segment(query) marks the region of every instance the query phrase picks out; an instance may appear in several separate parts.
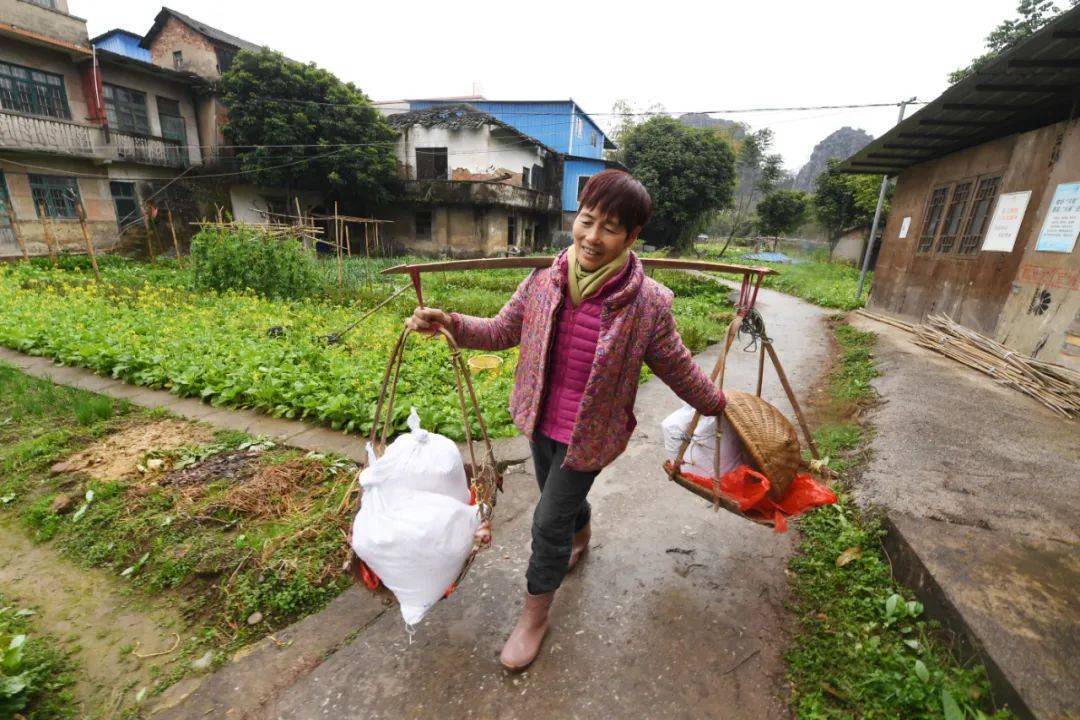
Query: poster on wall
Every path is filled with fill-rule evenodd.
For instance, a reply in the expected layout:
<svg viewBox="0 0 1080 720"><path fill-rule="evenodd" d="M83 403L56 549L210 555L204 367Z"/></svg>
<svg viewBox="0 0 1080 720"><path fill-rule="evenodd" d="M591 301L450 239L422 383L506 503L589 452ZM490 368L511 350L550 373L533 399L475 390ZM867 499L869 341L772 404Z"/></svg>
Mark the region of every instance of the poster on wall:
<svg viewBox="0 0 1080 720"><path fill-rule="evenodd" d="M996 206L981 249L985 252L1012 252L1031 194L1030 190L1000 195Z"/></svg>
<svg viewBox="0 0 1080 720"><path fill-rule="evenodd" d="M1036 246L1036 251L1071 253L1080 234L1080 182L1058 184L1052 200Z"/></svg>
<svg viewBox="0 0 1080 720"><path fill-rule="evenodd" d="M908 235L909 230L911 222L911 216L905 216L902 221L901 227L899 233L899 239L905 239Z"/></svg>

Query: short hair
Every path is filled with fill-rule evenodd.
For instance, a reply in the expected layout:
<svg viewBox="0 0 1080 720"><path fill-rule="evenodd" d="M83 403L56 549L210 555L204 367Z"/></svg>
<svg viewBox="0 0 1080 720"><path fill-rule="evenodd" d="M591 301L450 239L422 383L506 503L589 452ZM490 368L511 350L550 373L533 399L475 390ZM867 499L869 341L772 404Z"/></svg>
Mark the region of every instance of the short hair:
<svg viewBox="0 0 1080 720"><path fill-rule="evenodd" d="M652 200L646 188L628 172L616 169L606 169L592 176L585 185L580 195L579 206L583 209L587 208L608 215L616 217L622 226L628 231L644 226L648 221L652 213Z"/></svg>

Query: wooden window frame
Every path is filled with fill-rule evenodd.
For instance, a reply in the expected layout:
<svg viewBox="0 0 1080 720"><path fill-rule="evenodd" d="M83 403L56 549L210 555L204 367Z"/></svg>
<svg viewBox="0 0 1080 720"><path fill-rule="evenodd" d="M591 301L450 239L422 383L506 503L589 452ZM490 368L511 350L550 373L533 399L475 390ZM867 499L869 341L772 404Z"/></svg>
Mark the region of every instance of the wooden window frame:
<svg viewBox="0 0 1080 720"><path fill-rule="evenodd" d="M135 223L142 221L142 209L134 181L114 180L109 183L111 196L113 201L118 227L121 231ZM122 213L119 201L130 201L134 203L133 211L126 213ZM121 186L130 186L131 194L118 194L117 190Z"/></svg>
<svg viewBox="0 0 1080 720"><path fill-rule="evenodd" d="M416 167L416 180L445 180L449 177L448 147L415 147Z"/></svg>
<svg viewBox="0 0 1080 720"><path fill-rule="evenodd" d="M433 236L433 213L430 211L418 211L414 213L414 233L417 240L431 240ZM422 225L420 221L422 216L426 216L426 233L421 233L420 229Z"/></svg>
<svg viewBox="0 0 1080 720"><path fill-rule="evenodd" d="M0 108L25 114L64 120L71 120L71 112L63 75L58 74L0 60Z"/></svg>
<svg viewBox="0 0 1080 720"><path fill-rule="evenodd" d="M950 195L951 186L946 184L932 187L928 196L924 210L922 226L918 238L916 249L916 254L928 254L933 251ZM928 226L931 221L935 197L939 191L945 191L940 207L940 212L934 220L933 232L927 237Z"/></svg>
<svg viewBox="0 0 1080 720"><path fill-rule="evenodd" d="M122 132L146 136L151 136L151 129L146 92L110 83L103 83L103 99L110 128ZM138 125L140 119L145 123L145 127ZM125 93L130 97L121 97Z"/></svg>
<svg viewBox="0 0 1080 720"><path fill-rule="evenodd" d="M997 200L1001 193L1003 173L993 173L977 177L975 189L957 246L956 253L959 257L971 257L976 255L980 252ZM976 215L977 208L981 200L986 200L985 212L978 220L980 224L978 228L972 227L977 220ZM988 183L989 187L985 195L980 196Z"/></svg>
<svg viewBox="0 0 1080 720"><path fill-rule="evenodd" d="M28 178L36 214L40 218L43 204L45 211L45 217L52 219L79 219L77 205L81 203L81 196L76 178L72 177L37 174L28 174ZM70 190L73 195L67 195Z"/></svg>
<svg viewBox="0 0 1080 720"><path fill-rule="evenodd" d="M938 232L938 237L935 249L936 254L951 254L956 247L963 230L969 207L969 202L973 194L977 179L966 178L955 181L951 186L949 196ZM955 228L951 235L945 234L952 218L954 208L958 208L955 223ZM962 191L962 195L958 200L957 195Z"/></svg>
<svg viewBox="0 0 1080 720"><path fill-rule="evenodd" d="M517 239L518 229L517 217L510 213L507 217L507 246L516 246L518 243Z"/></svg>
<svg viewBox="0 0 1080 720"><path fill-rule="evenodd" d="M924 209L922 228L919 234L915 254L924 255L932 254L960 259L970 259L978 255L988 227L993 208L1002 190L1004 171L1000 170L980 175L966 177L932 187ZM945 234L957 187L968 185L960 212L955 235L950 237ZM944 190L944 199L931 236L926 235L932 212L935 194ZM988 182L990 195L986 211L981 218L975 217L982 198L980 194ZM980 221L980 228L972 226L976 221Z"/></svg>

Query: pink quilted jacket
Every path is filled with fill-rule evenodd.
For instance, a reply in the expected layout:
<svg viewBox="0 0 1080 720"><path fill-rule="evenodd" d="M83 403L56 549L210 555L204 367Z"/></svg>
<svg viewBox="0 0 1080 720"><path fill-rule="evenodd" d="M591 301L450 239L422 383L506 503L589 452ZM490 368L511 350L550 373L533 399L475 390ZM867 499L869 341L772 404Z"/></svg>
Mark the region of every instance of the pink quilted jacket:
<svg viewBox="0 0 1080 720"><path fill-rule="evenodd" d="M591 370L577 413L563 468L581 471L597 471L609 464L625 449L636 423L633 408L642 362L646 363L681 399L708 416L722 413L725 398L694 361L676 331L671 309L673 292L645 276L639 259L631 252L627 281L602 302L599 337ZM479 318L451 313L455 338L462 347L500 351L520 344L520 355L510 402L510 413L520 432L533 439L544 397L544 382L557 312L565 291L567 264L565 252L558 256L550 268L533 271L520 285L510 300L494 318Z"/></svg>

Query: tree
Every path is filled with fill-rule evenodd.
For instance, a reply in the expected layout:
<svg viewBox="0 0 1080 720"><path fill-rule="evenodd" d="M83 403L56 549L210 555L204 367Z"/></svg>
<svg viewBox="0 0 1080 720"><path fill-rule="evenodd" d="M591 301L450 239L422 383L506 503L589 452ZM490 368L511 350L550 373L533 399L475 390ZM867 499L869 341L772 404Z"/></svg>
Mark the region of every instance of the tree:
<svg viewBox="0 0 1080 720"><path fill-rule="evenodd" d="M646 229L649 239L656 244L686 249L692 246L693 236L700 224L709 212L727 206L731 201L734 187L735 159L729 143L707 130L690 128L669 117L661 116L633 126L623 136L622 161L650 192L654 205L653 217Z"/></svg>
<svg viewBox="0 0 1080 720"><path fill-rule="evenodd" d="M765 128L747 136L739 147L738 158L738 190L729 235L720 253L722 257L732 240L746 225L749 213L753 210L757 195L769 193L783 178L784 174L782 157L778 154L767 154L773 140L773 131Z"/></svg>
<svg viewBox="0 0 1080 720"><path fill-rule="evenodd" d="M1039 30L1057 15L1061 11L1052 0L1019 0L1016 11L1019 17L1005 20L985 37L987 52L976 58L967 66L952 72L948 77L949 82L954 84L975 73L995 59L999 54ZM1072 0L1072 6L1080 5L1080 0Z"/></svg>
<svg viewBox="0 0 1080 720"><path fill-rule="evenodd" d="M396 135L364 94L351 83L344 83L327 70L287 59L280 53L264 48L257 51L239 51L220 80L229 117L223 133L236 149L236 158L253 183L293 189L321 190L331 198L350 198L366 209L386 202L393 198L397 180L397 163L392 149Z"/></svg>
<svg viewBox="0 0 1080 720"><path fill-rule="evenodd" d="M806 193L793 190L774 190L765 196L757 205L758 223L761 233L769 236L784 235L793 231L801 225L807 218L809 213L810 199Z"/></svg>
<svg viewBox="0 0 1080 720"><path fill-rule="evenodd" d="M828 161L827 168L816 180L813 204L815 214L826 233L829 244L829 260L843 232L859 227L868 227L872 222L880 189L881 175L852 175L839 172L840 159L834 158ZM888 202L883 207L883 218L888 214Z"/></svg>

